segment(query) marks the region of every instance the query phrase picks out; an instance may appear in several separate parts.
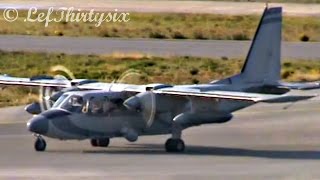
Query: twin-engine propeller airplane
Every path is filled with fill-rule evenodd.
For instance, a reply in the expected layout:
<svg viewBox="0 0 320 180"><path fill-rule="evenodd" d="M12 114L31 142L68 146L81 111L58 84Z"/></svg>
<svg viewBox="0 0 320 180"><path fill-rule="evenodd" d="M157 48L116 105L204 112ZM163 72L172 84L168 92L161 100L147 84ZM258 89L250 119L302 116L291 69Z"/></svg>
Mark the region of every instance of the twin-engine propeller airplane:
<svg viewBox="0 0 320 180"><path fill-rule="evenodd" d="M43 136L64 140L79 140L90 139L92 146L108 147L110 138L123 137L132 142L136 141L139 136L149 135L172 134L171 138L166 141L165 148L167 152L183 152L186 146L181 138L182 130L198 125L212 123L225 123L232 119L232 112L245 108L259 102L275 103L280 102L293 102L314 97L313 95L303 96L287 93L292 89L306 89L319 88L319 83L284 83L280 81L281 26L282 22L282 8L277 7L273 8L266 8L261 19L241 73L225 79L211 82L207 84L193 85L177 85L173 86L164 84L139 85L103 83L87 80L77 80L69 81L65 79L52 79L44 77L28 78L21 78L6 76L0 76L0 85L18 85L60 88L59 92L49 98L55 102L51 108L45 107L45 111L41 112L35 103L25 108L29 113L38 114L28 121L27 129L36 135L35 147L36 151L45 151L46 143Z"/></svg>

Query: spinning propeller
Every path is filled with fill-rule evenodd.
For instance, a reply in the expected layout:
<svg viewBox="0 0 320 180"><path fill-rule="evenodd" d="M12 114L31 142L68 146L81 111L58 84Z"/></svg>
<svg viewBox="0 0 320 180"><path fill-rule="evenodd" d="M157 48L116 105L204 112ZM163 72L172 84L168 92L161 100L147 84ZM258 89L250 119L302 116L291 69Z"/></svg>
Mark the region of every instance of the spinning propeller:
<svg viewBox="0 0 320 180"><path fill-rule="evenodd" d="M41 111L42 112L51 108L56 100L64 93L60 91L62 90L61 88L53 87L47 87L41 86L39 89L39 103ZM55 75L54 76L53 79L66 80L71 80L75 79L75 77L71 71L65 67L61 65L57 65L50 68L50 72Z"/></svg>
<svg viewBox="0 0 320 180"><path fill-rule="evenodd" d="M151 91L145 91L147 92L140 93L134 96L127 99L124 103L124 104L128 109L137 111L142 113L142 115L145 121L146 125L147 128L151 127L154 121L156 113L156 95Z"/></svg>

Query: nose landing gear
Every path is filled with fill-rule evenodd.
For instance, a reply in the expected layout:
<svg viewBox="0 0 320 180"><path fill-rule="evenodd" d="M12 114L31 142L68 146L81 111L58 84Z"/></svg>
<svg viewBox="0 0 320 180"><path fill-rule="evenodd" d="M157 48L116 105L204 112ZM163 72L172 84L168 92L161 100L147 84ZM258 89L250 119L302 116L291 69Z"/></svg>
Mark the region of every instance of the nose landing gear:
<svg viewBox="0 0 320 180"><path fill-rule="evenodd" d="M35 142L34 147L36 151L44 151L46 148L46 142L41 136L37 136L37 138Z"/></svg>
<svg viewBox="0 0 320 180"><path fill-rule="evenodd" d="M110 139L108 138L101 138L99 139L91 139L90 142L93 147L108 147L109 143L110 143Z"/></svg>

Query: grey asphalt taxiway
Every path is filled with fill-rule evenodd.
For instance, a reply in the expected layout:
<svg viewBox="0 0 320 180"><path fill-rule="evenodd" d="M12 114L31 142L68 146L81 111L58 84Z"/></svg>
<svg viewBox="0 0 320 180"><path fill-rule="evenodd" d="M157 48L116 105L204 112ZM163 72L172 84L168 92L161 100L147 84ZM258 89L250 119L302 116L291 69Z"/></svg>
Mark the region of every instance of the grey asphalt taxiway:
<svg viewBox="0 0 320 180"><path fill-rule="evenodd" d="M142 137L135 143L129 143L122 139L112 139L110 148L94 148L90 146L88 141L60 141L46 138L47 142L47 152L35 152L33 148L34 137L26 129L26 121L30 116L23 112L23 107L17 107L0 109L0 179L13 178L42 179L160 179L274 179L320 179L320 173L320 97L312 100L290 104L259 104L236 113L234 119L226 124L212 125L205 125L189 129L184 132L183 137L187 145L186 152L181 154L169 154L164 151L163 144L168 136L156 136Z"/></svg>
<svg viewBox="0 0 320 180"><path fill-rule="evenodd" d="M187 56L210 57L227 57L231 58L236 57L246 57L251 41L235 41L213 40L167 40L145 39L127 39L107 38L85 37L56 37L34 36L10 35L0 35L0 50L9 51L49 52L50 53L83 54L91 54L102 55L116 53L142 53L155 56ZM301 42L283 42L282 49L282 58L301 59L320 59L320 42L311 42L307 43Z"/></svg>

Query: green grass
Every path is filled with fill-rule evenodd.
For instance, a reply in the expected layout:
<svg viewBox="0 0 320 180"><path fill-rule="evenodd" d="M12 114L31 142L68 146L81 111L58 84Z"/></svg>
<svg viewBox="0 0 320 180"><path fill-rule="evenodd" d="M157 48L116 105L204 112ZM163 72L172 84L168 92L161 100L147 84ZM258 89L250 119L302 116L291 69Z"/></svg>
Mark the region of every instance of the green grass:
<svg viewBox="0 0 320 180"><path fill-rule="evenodd" d="M133 38L146 38L169 39L204 39L227 40L248 40L252 39L258 23L260 16L255 15L239 16L208 14L186 14L164 13L131 13L129 23L104 23L99 27L95 27L94 23L85 22L76 23L63 21L59 23L50 23L48 27L44 27L44 22L24 22L25 17L27 16L26 11L20 11L18 21L10 23L0 18L0 34L16 34L27 35L50 36L85 36L108 37ZM284 17L283 28L283 39L287 41L301 41L305 36L304 40L315 41L320 41L320 18L312 17L293 17Z"/></svg>
<svg viewBox="0 0 320 180"><path fill-rule="evenodd" d="M156 57L146 56L142 54L115 54L108 56L80 55L50 54L40 53L10 52L0 52L0 73L14 76L29 77L36 75L40 75L49 74L54 75L55 73L50 71L51 67L62 65L69 69L73 73L76 78L80 78L97 79L101 81L110 82L119 78L123 73L128 71L135 72L131 76L127 76L122 82L138 84L151 83L187 84L202 83L207 83L214 79L221 79L239 72L243 64L243 59L214 58L184 57ZM320 60L284 60L282 67L282 76L285 81L311 81L320 79ZM37 90L33 89L17 87L4 88L0 93L0 107L14 105L25 104L34 101L37 97Z"/></svg>

